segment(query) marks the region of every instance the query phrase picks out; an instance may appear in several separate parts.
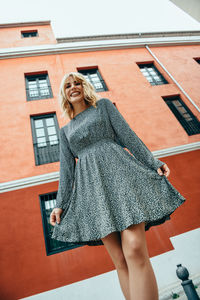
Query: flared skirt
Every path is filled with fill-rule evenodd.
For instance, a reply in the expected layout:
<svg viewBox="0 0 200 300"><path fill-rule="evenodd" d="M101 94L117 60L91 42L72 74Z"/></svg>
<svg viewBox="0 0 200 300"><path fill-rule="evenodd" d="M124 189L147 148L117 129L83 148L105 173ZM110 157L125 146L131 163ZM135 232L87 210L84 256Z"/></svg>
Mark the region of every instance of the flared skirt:
<svg viewBox="0 0 200 300"><path fill-rule="evenodd" d="M62 241L76 244L95 245L103 245L101 239L112 232L119 231L123 231L131 225L145 222L145 230L147 230L152 226L161 224L170 219L170 215L186 200L164 175L159 175L156 170L151 169L142 163L126 150L114 142L106 141L100 141L94 145L81 153L76 165L75 170L74 186L67 206L61 216L61 223L55 225L53 231L52 238Z"/></svg>

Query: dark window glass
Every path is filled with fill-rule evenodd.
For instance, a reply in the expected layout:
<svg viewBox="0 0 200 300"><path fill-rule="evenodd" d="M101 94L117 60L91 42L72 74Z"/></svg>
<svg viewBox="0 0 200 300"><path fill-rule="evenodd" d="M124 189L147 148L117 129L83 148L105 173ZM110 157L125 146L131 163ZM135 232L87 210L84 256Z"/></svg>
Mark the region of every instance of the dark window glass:
<svg viewBox="0 0 200 300"><path fill-rule="evenodd" d="M37 116L31 117L31 121L33 140L35 159L36 165L39 165L54 162L59 161L59 133L57 119L55 114L51 114L47 115Z"/></svg>
<svg viewBox="0 0 200 300"><path fill-rule="evenodd" d="M169 83L166 80L153 64L138 64L139 67L143 75L144 75L151 85L161 85Z"/></svg>
<svg viewBox="0 0 200 300"><path fill-rule="evenodd" d="M36 75L25 75L26 86L26 90L27 100L34 100L51 98L53 97L50 83L49 79L48 74L38 74Z"/></svg>
<svg viewBox="0 0 200 300"><path fill-rule="evenodd" d="M200 123L193 113L191 111L182 100L179 96L175 96L173 97L163 97L163 98L165 102L173 113L184 129L187 133L189 135L199 134L200 132Z"/></svg>
<svg viewBox="0 0 200 300"><path fill-rule="evenodd" d="M82 245L64 242L53 239L51 237L53 230L54 227L50 224L50 215L54 207L56 207L56 200L57 192L52 192L52 193L40 195L40 204L42 216L43 229L45 242L46 250L47 255L49 255L59 252L82 246Z"/></svg>
<svg viewBox="0 0 200 300"><path fill-rule="evenodd" d="M84 75L86 79L87 80L93 85L96 91L97 92L106 91L108 90L106 85L98 69L97 68L93 68L91 69L84 69L78 70L78 72Z"/></svg>
<svg viewBox="0 0 200 300"><path fill-rule="evenodd" d="M196 58L196 60L195 58L196 62L200 64L200 59Z"/></svg>
<svg viewBox="0 0 200 300"><path fill-rule="evenodd" d="M24 38L34 37L38 36L38 31L37 30L33 30L31 31L23 31L21 32L21 36Z"/></svg>

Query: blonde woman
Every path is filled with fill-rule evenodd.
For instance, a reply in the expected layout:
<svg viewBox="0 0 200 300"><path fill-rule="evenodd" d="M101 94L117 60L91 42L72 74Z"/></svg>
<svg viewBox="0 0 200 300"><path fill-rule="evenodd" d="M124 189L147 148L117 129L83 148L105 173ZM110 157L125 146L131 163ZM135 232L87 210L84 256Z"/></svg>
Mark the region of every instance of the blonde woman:
<svg viewBox="0 0 200 300"><path fill-rule="evenodd" d="M116 268L121 288L126 300L158 300L158 290L156 280L149 257L146 243L145 232L151 227L165 222L175 210L186 200L171 184L167 178L170 173L168 166L163 162L153 157L151 152L131 128L110 99L98 97L92 85L79 73L69 73L64 76L60 89L60 106L63 114L71 120L60 129L60 178L56 202L57 204L50 216L50 223L54 226L52 238L61 241L93 246L104 244Z"/></svg>

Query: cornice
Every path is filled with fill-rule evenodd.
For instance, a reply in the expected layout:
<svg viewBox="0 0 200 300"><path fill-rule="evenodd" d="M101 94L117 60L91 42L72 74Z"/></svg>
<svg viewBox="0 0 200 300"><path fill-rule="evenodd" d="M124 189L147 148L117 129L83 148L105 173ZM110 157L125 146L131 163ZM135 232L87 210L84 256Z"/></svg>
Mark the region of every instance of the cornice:
<svg viewBox="0 0 200 300"><path fill-rule="evenodd" d="M152 152L154 156L154 157L159 158L164 157L171 156L184 153L187 152L198 150L200 149L200 142L193 142L195 143L191 143L178 146L167 148L159 150L153 151Z"/></svg>
<svg viewBox="0 0 200 300"><path fill-rule="evenodd" d="M33 26L37 26L50 25L51 21L49 20L45 20L47 21L41 21L25 22L10 23L6 23L0 24L0 28L11 28L20 27Z"/></svg>
<svg viewBox="0 0 200 300"><path fill-rule="evenodd" d="M200 36L185 36L175 37L171 37L163 37L141 38L105 40L81 41L70 42L48 45L40 45L34 46L20 47L0 49L0 59L6 59L23 57L27 57L47 55L52 55L69 53L80 52L96 51L105 50L122 49L133 48L139 48L144 47L147 45L153 47L175 46L184 45L200 45Z"/></svg>
<svg viewBox="0 0 200 300"><path fill-rule="evenodd" d="M117 34L113 34L86 36L66 37L60 37L56 39L58 43L74 42L81 41L103 40L107 40L126 39L144 38L163 37L175 37L186 36L184 37L191 36L200 36L200 30L195 30L197 31L177 31L157 32L147 32L129 33Z"/></svg>
<svg viewBox="0 0 200 300"><path fill-rule="evenodd" d="M15 190L26 188L37 185L45 184L50 182L54 182L59 180L59 172L51 172L53 173L49 173L31 177L24 178L16 180L3 183L0 184L0 193L3 193ZM155 158L161 158L175 155L193 151L198 150L200 149L200 142L194 142L196 143L192 143L173 147L163 149L154 151L151 151Z"/></svg>
<svg viewBox="0 0 200 300"><path fill-rule="evenodd" d="M2 193L15 190L31 187L32 186L44 184L57 181L59 180L59 172L51 172L53 173L48 173L31 177L28 177L20 179L7 182L3 183L0 184L0 193Z"/></svg>

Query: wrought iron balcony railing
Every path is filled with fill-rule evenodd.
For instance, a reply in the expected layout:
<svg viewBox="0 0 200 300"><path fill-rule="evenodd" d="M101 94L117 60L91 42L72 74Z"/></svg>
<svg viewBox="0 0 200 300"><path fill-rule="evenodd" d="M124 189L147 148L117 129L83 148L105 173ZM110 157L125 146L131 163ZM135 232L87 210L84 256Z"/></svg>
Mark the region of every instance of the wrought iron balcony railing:
<svg viewBox="0 0 200 300"><path fill-rule="evenodd" d="M59 141L57 140L53 141L51 141L39 143L34 143L34 149L35 155L36 165L39 165L59 161Z"/></svg>

